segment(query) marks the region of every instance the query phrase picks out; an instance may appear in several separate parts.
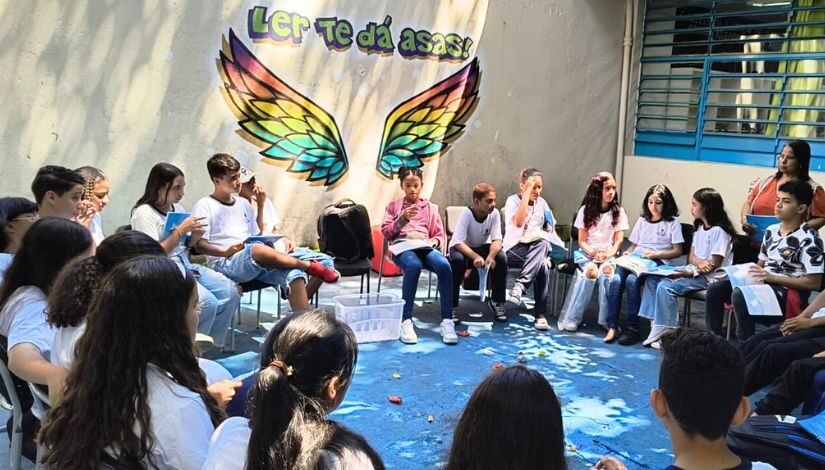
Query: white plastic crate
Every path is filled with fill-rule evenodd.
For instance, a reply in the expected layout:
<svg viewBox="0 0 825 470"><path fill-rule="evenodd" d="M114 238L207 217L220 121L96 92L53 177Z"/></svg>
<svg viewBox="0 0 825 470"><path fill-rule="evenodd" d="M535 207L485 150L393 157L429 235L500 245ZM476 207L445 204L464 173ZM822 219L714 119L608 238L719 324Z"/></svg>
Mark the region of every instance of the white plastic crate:
<svg viewBox="0 0 825 470"><path fill-rule="evenodd" d="M400 335L401 323L404 301L394 294L383 293L379 294L359 294L334 296L336 316L348 324L355 334L359 343L390 340L397 340Z"/></svg>

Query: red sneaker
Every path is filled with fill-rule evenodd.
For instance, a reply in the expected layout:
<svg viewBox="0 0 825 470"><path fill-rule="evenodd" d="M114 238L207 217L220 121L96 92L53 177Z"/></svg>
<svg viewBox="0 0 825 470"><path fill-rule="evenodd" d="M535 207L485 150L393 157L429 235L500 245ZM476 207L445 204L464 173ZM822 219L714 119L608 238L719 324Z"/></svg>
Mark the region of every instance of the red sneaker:
<svg viewBox="0 0 825 470"><path fill-rule="evenodd" d="M316 261L311 261L307 273L313 276L319 277L326 283L332 283L337 282L340 278L340 274L337 270L330 268L324 266Z"/></svg>

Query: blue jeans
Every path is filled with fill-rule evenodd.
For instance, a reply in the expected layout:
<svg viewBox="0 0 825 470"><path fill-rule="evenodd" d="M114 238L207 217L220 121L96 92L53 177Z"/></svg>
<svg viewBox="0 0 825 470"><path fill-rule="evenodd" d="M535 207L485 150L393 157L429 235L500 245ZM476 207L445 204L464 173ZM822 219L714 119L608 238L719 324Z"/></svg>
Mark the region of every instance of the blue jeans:
<svg viewBox="0 0 825 470"><path fill-rule="evenodd" d="M256 279L273 286L287 287L295 280L300 278L308 281L307 273L299 269L274 268L268 269L258 264L252 257L253 243L245 245L244 249L230 257L221 259L214 265L214 269L222 273L233 280L240 283L246 282ZM287 254L292 257L304 261L315 261L329 268L334 268L334 261L332 257L303 247L299 247Z"/></svg>
<svg viewBox="0 0 825 470"><path fill-rule="evenodd" d="M187 253L173 258L176 263L181 264L196 275L201 310L197 332L212 336L215 346L220 347L224 346L225 337L232 320L240 305L240 296L234 282L222 274L203 266L191 263L188 258Z"/></svg>
<svg viewBox="0 0 825 470"><path fill-rule="evenodd" d="M452 319L452 273L449 261L443 254L433 248L424 249L410 250L392 256L392 261L403 270L402 291L402 296L405 302L403 309L403 320L412 319L412 312L420 274L423 267L437 275L438 290L441 297L440 302L443 319Z"/></svg>
<svg viewBox="0 0 825 470"><path fill-rule="evenodd" d="M633 329L638 330L638 317L641 304L641 292L642 284L639 280L638 276L631 271L618 266L609 285L608 294L608 311L607 324L608 328L618 328L618 321L621 309L623 289L627 292L627 320L626 327Z"/></svg>
<svg viewBox="0 0 825 470"><path fill-rule="evenodd" d="M683 296L691 292L703 290L708 287L708 280L706 276L700 276L692 278L680 278L675 280L656 276L647 276L648 278L645 282L640 315L653 320L653 325L674 327L678 325L678 297Z"/></svg>

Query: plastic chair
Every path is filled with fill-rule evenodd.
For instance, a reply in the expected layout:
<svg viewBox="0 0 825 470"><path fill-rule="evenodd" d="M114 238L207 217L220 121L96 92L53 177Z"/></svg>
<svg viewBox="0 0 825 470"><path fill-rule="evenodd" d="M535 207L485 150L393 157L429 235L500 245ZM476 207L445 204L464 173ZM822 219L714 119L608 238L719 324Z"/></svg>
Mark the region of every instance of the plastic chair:
<svg viewBox="0 0 825 470"><path fill-rule="evenodd" d="M28 385L33 397L32 413L42 422L46 414L51 409L51 404L45 387L35 384L29 382ZM45 447L38 440L37 445L35 468L39 469L46 468L41 465L42 458L45 453Z"/></svg>
<svg viewBox="0 0 825 470"><path fill-rule="evenodd" d="M23 415L22 406L11 373L7 367L5 357L0 362L0 373L4 386L12 407L12 421L11 444L9 452L11 470L20 470L22 463L23 430L22 425ZM3 353L5 356L5 351L3 348Z"/></svg>

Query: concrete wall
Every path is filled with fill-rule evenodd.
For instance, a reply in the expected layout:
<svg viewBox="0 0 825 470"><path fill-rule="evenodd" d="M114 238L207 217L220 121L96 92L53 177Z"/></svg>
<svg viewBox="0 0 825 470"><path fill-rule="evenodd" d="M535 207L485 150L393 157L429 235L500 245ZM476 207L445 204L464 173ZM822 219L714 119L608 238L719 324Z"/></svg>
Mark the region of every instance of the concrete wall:
<svg viewBox="0 0 825 470"><path fill-rule="evenodd" d="M128 222L128 211L142 191L149 168L161 160L179 165L188 176L186 207L211 190L204 162L215 151L228 151L257 172L283 218L283 230L304 243L315 239L315 217L322 206L346 196L368 205L375 223L389 199L400 194L397 183L383 180L374 171L384 119L394 106L459 70L465 64L365 54L354 48L346 52L330 51L312 29L301 46L253 42L246 36L247 10L256 5L295 11L310 17L333 16L348 18L357 29L392 14L394 41L404 26L472 36L476 43L471 51L481 59L481 100L464 134L444 157L425 166L425 192L441 205L467 204L469 188L482 179L497 186L502 199L515 191L517 170L530 165L545 170L545 196L562 215L574 212L589 175L602 168L612 169L615 146L624 4L621 0L496 0L405 1L355 0L274 1L219 0L141 1L86 0L64 1L0 2L0 70L0 97L7 111L0 116L0 153L6 178L2 195L28 195L31 178L42 164L58 164L73 167L90 164L102 168L113 182L112 204L103 215L106 232ZM259 156L261 148L239 136L237 121L221 92L222 81L216 66L221 39L232 27L262 62L337 118L351 161L350 174L334 189L309 184Z"/></svg>

